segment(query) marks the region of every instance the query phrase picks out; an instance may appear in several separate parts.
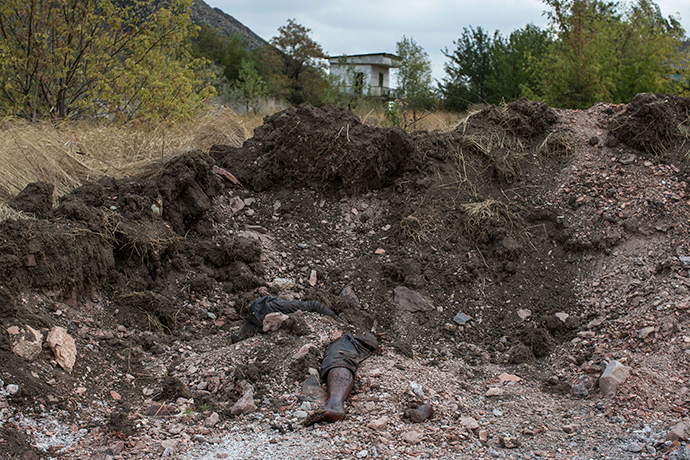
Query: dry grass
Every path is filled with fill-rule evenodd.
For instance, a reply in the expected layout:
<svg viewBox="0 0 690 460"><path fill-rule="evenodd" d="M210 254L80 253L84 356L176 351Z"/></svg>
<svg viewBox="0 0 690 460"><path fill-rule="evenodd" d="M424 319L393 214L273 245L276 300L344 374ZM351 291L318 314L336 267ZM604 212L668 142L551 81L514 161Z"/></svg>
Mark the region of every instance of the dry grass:
<svg viewBox="0 0 690 460"><path fill-rule="evenodd" d="M133 174L152 161L197 149L207 150L212 144L225 144L238 146L252 134L244 121L230 109L216 109L191 121L173 126L105 126L84 122L65 122L56 124L45 122L33 124L24 120L8 119L0 120L0 201L5 201L17 194L30 182L41 181L55 184L55 196L60 196L90 180L96 180L104 175L119 177Z"/></svg>

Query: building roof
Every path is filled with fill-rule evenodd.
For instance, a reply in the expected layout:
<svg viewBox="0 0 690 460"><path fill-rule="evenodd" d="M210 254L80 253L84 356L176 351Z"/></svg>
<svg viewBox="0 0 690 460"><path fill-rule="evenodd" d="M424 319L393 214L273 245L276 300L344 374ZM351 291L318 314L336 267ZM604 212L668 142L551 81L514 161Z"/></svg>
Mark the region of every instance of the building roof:
<svg viewBox="0 0 690 460"><path fill-rule="evenodd" d="M372 53L368 54L345 55L335 56L329 56L328 58L330 65L338 65L341 58L346 58L348 63L349 64L366 64L383 66L388 67L397 67L401 59L399 56L389 53Z"/></svg>

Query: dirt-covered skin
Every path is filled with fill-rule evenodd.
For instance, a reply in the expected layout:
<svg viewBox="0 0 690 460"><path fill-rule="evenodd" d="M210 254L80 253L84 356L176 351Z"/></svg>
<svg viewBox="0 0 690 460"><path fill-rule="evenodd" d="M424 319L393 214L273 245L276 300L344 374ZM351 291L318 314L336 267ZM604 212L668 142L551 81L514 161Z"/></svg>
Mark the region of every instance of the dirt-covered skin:
<svg viewBox="0 0 690 460"><path fill-rule="evenodd" d="M345 108L300 106L272 115L240 149L217 145L208 152L191 152L152 168L147 178L105 179L79 187L50 207L51 184L33 184L12 201L19 210L36 213L37 219L0 222L0 323L0 381L19 390L0 401L0 457L61 455L65 459L101 452L117 438L125 439L124 458L147 458L150 453L130 439L145 432L138 418L181 411L177 398L194 399L184 420L193 425L214 411L231 427L244 422L230 410L250 386L260 410L281 416L311 369L318 369L324 348L344 326L375 331L385 350L355 381L355 396L401 384L395 375L412 368L420 380L449 373L453 380L433 419L425 423L432 432L436 422L457 424L463 415L476 414L484 392L499 370L520 376L530 389L521 399L562 398L563 407L585 414L591 402L614 412L610 400L599 400L594 379L608 359L623 357L624 339L637 340L624 328L655 324L653 308L690 299L678 257L689 253L685 165L677 130L688 100L641 94L630 106L596 106L588 111L559 111L525 99L478 111L451 132L415 132L367 127ZM291 316L278 333L264 334L231 347L229 335L238 330L250 302L265 294L320 301L340 315L337 322L311 314ZM71 374L62 370L46 347L31 363L11 351L18 338L13 326L46 332L54 326L64 327L77 342L78 358ZM679 376L688 370L682 341L687 327L686 309L657 311L663 326L648 347L656 353L673 353ZM60 419L79 440L54 445L34 427L30 437L17 416L21 413L33 420ZM635 127L648 111L670 113L657 147ZM396 300L402 286L427 299L429 308L407 310ZM468 443L474 450L502 445L498 435L478 448L470 437L439 438L437 450ZM572 398L569 388L580 380L588 386L591 400ZM687 390L679 401L663 406L679 416L688 415ZM670 386L650 383L643 392L651 402ZM522 424L519 411L501 420L507 429ZM553 440L535 437L529 449L542 450ZM347 286L356 294L359 304L340 295ZM355 403L348 410L370 422ZM399 397L395 404L422 403ZM171 455L183 458L185 449L178 447ZM636 374L632 385L648 385ZM467 398L467 405L457 408L457 398Z"/></svg>

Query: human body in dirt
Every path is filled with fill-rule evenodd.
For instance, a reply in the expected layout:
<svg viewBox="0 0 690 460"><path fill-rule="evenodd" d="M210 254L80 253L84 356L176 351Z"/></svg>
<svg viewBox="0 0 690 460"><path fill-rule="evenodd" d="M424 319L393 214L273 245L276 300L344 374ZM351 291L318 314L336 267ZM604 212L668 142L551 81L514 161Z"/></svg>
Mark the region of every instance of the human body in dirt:
<svg viewBox="0 0 690 460"><path fill-rule="evenodd" d="M315 312L326 316L335 317L335 313L317 301L305 301L289 300L271 296L265 296L258 299L251 304L244 324L238 333L232 335L231 339L232 344L263 332L263 321L266 315L277 312L287 314L293 313L299 310L310 312Z"/></svg>
<svg viewBox="0 0 690 460"><path fill-rule="evenodd" d="M330 422L341 420L345 418L344 402L350 394L354 386L354 376L359 364L374 352L379 351L379 345L374 335L368 332L360 332L356 333L345 333L342 337L331 343L325 354L319 373L322 381L326 383L327 389L325 405L308 416L302 423L306 426L325 421Z"/></svg>

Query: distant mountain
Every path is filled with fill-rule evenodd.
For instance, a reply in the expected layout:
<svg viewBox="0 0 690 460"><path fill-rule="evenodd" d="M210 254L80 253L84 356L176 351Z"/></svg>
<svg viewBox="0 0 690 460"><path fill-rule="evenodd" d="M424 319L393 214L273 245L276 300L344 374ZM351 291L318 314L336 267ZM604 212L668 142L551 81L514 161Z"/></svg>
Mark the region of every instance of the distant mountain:
<svg viewBox="0 0 690 460"><path fill-rule="evenodd" d="M212 8L202 0L193 0L191 18L196 23L204 23L226 36L232 38L236 33L240 35L247 49L251 50L257 48L267 45L268 43L230 15L217 8Z"/></svg>

